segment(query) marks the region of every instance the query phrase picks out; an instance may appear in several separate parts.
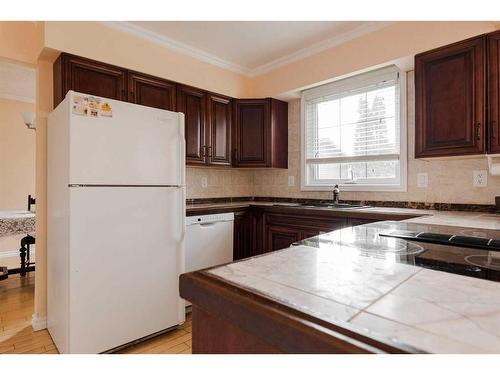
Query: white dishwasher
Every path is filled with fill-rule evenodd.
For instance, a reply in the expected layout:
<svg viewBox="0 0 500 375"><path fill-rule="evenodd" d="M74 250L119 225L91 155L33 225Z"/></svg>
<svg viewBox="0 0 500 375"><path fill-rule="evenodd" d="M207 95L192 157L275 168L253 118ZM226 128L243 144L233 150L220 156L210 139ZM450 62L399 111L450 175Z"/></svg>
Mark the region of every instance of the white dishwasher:
<svg viewBox="0 0 500 375"><path fill-rule="evenodd" d="M186 232L185 247L186 251L185 266L185 272L189 272L233 261L233 231L234 213L222 213L218 214L186 217Z"/></svg>

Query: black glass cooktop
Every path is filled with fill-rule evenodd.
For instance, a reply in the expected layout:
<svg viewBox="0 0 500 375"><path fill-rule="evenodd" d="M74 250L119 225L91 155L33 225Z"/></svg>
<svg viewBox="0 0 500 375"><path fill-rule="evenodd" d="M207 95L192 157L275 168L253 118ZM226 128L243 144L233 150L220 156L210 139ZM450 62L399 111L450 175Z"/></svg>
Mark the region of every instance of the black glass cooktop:
<svg viewBox="0 0 500 375"><path fill-rule="evenodd" d="M431 269L495 281L500 281L500 231L433 225L389 221L375 223L346 228L307 239L296 244L311 246L339 251L356 252L361 256L367 256Z"/></svg>

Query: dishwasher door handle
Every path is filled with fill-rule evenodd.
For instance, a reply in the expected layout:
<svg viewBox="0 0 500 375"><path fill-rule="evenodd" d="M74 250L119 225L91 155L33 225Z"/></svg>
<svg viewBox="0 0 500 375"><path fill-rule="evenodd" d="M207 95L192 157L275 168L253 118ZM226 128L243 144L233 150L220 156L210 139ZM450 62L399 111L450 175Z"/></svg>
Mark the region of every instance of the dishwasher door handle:
<svg viewBox="0 0 500 375"><path fill-rule="evenodd" d="M216 225L218 223L216 222L211 222L207 223L199 223L199 226L203 228L212 227Z"/></svg>

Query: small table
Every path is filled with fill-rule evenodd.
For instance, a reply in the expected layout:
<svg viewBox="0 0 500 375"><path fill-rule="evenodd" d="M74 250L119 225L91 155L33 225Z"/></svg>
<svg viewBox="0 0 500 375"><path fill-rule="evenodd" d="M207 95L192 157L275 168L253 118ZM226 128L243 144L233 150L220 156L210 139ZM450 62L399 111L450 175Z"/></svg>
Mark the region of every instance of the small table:
<svg viewBox="0 0 500 375"><path fill-rule="evenodd" d="M20 234L25 234L29 236L35 232L35 213L28 211L0 211L0 237L5 237ZM0 265L0 280L4 279L8 277L8 272L7 267ZM22 248L21 250L21 257L22 269L26 270L26 253L24 253L24 259Z"/></svg>

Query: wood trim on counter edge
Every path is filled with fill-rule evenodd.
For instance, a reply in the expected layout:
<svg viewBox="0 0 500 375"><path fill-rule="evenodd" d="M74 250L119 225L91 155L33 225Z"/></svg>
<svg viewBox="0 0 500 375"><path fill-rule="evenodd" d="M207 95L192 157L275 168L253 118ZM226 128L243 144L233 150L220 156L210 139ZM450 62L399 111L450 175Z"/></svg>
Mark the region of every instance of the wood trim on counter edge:
<svg viewBox="0 0 500 375"><path fill-rule="evenodd" d="M236 206L202 207L191 207L188 205L186 209L186 216L206 215L219 213L244 211L250 208L259 209L268 212L280 213L293 215L329 217L338 217L356 219L364 219L378 221L384 221L388 220L395 221L405 220L423 216L429 216L429 213L409 213L374 211L368 212L360 210L346 210L342 211L325 208L313 208L291 207L253 204L251 201L247 204L243 204Z"/></svg>
<svg viewBox="0 0 500 375"><path fill-rule="evenodd" d="M197 308L210 313L269 344L279 351L287 353L357 353L361 354L372 353L423 353L412 347L391 342L384 338L372 336L347 323L340 322L333 324L311 316L268 298L256 292L244 289L202 270L180 275L180 293L181 297L190 301Z"/></svg>

